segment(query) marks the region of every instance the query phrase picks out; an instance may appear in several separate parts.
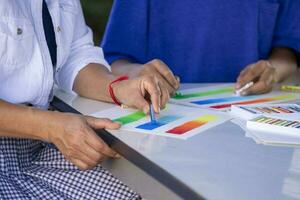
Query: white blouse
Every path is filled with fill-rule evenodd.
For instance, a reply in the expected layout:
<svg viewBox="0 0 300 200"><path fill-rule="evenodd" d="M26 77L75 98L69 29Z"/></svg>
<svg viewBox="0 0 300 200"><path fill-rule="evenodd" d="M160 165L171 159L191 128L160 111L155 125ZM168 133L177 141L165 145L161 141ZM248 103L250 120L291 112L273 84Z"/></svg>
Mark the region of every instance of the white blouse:
<svg viewBox="0 0 300 200"><path fill-rule="evenodd" d="M59 87L68 92L72 92L73 83L76 76L81 69L90 63L98 63L110 68L104 58L102 49L93 45L92 32L87 26L85 22L79 0L46 0L55 30L57 49L57 63L56 70L54 73L49 51L44 33L42 17L42 0L7 0L0 3L0 99L16 104L29 103L41 108L46 108L52 97L52 89L55 82Z"/></svg>

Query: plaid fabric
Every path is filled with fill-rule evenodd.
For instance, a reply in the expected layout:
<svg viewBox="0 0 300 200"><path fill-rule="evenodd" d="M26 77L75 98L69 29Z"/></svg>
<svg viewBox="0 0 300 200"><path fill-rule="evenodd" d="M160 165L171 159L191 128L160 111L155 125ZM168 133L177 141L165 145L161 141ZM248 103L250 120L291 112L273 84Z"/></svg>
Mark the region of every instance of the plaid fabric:
<svg viewBox="0 0 300 200"><path fill-rule="evenodd" d="M98 166L92 170L84 171L79 170L69 162L65 160L63 156L56 148L52 148L42 142L34 140L24 139L0 138L0 199L41 199L46 200L65 199L69 200L90 199L99 199L103 200L116 199L140 199L142 198L108 172L100 166Z"/></svg>

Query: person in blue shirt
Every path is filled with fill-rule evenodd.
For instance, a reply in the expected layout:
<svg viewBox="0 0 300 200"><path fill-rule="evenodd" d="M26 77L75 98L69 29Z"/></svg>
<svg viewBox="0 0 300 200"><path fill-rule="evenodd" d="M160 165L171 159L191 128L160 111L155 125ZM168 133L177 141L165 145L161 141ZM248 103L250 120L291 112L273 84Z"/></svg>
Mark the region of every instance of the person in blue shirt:
<svg viewBox="0 0 300 200"><path fill-rule="evenodd" d="M180 78L181 82L236 82L236 90L253 80L255 84L248 90L243 95L269 92L275 83L279 82L297 70L297 54L300 50L300 1L288 0L212 0L205 1L195 0L176 1L172 0L128 0L124 1L115 0L102 45L106 58L112 66L114 74L126 74L130 76L136 76L146 74L151 74L159 78L160 82L168 87L171 95L178 87Z"/></svg>

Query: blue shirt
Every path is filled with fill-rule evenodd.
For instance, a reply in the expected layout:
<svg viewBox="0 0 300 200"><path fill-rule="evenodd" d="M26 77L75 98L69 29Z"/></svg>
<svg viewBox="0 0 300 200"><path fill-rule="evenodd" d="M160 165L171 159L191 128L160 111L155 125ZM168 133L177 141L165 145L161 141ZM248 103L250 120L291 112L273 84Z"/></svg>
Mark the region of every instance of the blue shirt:
<svg viewBox="0 0 300 200"><path fill-rule="evenodd" d="M181 1L167 0L115 0L111 15L102 45L104 50L106 59L111 63L118 59L126 59L140 63L145 63L155 58L161 59L173 70L174 74L179 75L183 82L230 82L235 81L241 70L249 64L268 57L272 48L276 46L285 46L300 52L300 1L296 0L188 0Z"/></svg>

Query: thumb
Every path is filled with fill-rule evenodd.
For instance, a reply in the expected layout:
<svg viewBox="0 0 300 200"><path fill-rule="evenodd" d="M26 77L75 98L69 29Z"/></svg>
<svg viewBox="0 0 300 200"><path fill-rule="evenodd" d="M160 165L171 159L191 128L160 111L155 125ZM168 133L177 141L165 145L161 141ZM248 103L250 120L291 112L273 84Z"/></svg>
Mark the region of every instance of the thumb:
<svg viewBox="0 0 300 200"><path fill-rule="evenodd" d="M120 128L120 124L112 121L112 120L105 118L97 118L89 116L85 116L87 122L89 126L95 129L103 129L101 128L110 129L118 129Z"/></svg>

